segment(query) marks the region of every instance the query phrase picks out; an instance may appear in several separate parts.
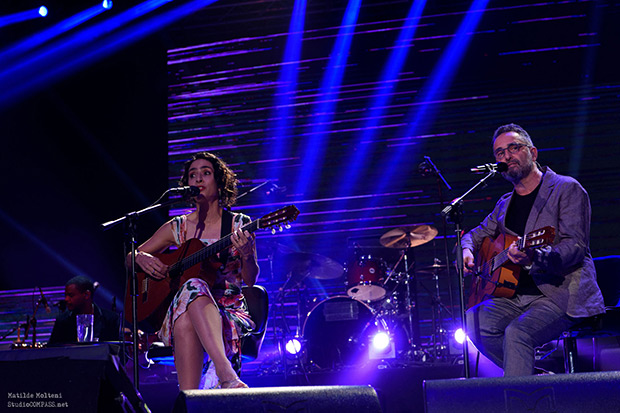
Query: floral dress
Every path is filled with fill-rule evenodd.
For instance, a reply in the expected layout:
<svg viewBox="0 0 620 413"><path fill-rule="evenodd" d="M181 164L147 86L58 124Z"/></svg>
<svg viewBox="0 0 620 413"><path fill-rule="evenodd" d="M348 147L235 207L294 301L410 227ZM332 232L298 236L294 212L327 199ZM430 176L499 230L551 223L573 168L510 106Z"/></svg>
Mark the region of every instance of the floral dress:
<svg viewBox="0 0 620 413"><path fill-rule="evenodd" d="M241 258L239 252L231 246L226 262L217 272L214 284L211 289L203 279L193 278L184 283L176 294L168 310L158 335L165 345L173 347L173 329L174 323L187 309L190 303L200 296L208 296L216 303L222 318L223 339L226 354L238 374L241 367L241 355L240 338L256 327L247 310L241 288L242 279L241 272ZM187 214L173 218L171 222L172 228L176 243L180 246L186 241L187 223ZM213 363L206 357L203 372L200 389L217 388L218 382ZM233 225L234 231L250 221L249 217L243 214L233 214ZM218 239L200 239L205 245L209 245Z"/></svg>

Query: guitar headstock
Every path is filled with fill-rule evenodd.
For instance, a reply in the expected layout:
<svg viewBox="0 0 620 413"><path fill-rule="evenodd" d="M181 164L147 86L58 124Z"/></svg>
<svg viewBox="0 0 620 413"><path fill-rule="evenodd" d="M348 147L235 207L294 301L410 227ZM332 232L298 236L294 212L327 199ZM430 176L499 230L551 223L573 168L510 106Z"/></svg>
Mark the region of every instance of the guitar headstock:
<svg viewBox="0 0 620 413"><path fill-rule="evenodd" d="M295 205L289 205L280 209L265 215L259 219L259 228L272 228L272 232L275 232L275 227L279 226L286 225L295 220L298 216L300 212Z"/></svg>
<svg viewBox="0 0 620 413"><path fill-rule="evenodd" d="M555 238L555 227L547 226L542 228L538 229L527 234L523 239L523 248L531 248L540 247L552 244Z"/></svg>

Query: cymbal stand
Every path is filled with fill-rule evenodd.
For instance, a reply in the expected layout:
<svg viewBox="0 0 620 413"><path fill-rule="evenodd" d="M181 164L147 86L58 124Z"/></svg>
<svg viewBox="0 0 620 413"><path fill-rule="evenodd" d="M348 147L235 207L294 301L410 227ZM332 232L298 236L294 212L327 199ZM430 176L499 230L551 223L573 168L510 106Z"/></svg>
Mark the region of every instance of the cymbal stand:
<svg viewBox="0 0 620 413"><path fill-rule="evenodd" d="M292 272L287 273L287 280L282 287L279 288L279 292L276 300L274 301L278 303L282 329L280 335L279 335L274 323L273 333L279 350L281 367L284 374L285 380L287 375L286 351L285 347L286 343L286 338L290 333L290 329L286 320L285 303L286 289L292 277Z"/></svg>
<svg viewBox="0 0 620 413"><path fill-rule="evenodd" d="M452 316L452 312L444 304L441 299L439 281L440 268L434 268L432 272L434 284L434 294L430 291L421 283L422 287L428 292L431 297L432 314L433 332L433 355L438 359L445 355L441 353L447 348L446 337L446 330L444 330L443 323L444 319L442 315L442 310L446 312L448 315ZM434 264L438 266L442 262L437 258L434 259Z"/></svg>
<svg viewBox="0 0 620 413"><path fill-rule="evenodd" d="M416 304L412 305L411 283L412 285L408 261L407 252L411 248L407 246L407 249L402 251L402 255L404 260L405 272L406 294L406 308L408 316L408 328L409 338L408 342L410 350L416 346L415 339L414 329L413 310L415 305Z"/></svg>
<svg viewBox="0 0 620 413"><path fill-rule="evenodd" d="M433 352L436 359L441 358L445 349L443 323L441 312L441 300L439 286L438 270L436 268L433 272L433 278L435 282L435 294L432 298L433 320Z"/></svg>
<svg viewBox="0 0 620 413"><path fill-rule="evenodd" d="M279 289L279 293L276 300L279 304L280 308L280 312L283 328L282 335L279 339L274 328L274 335L279 348L283 370L286 379L287 372L286 349L285 347L287 339L291 334L291 330L286 320L285 303L286 291L292 288L296 288L298 294L296 306L297 331L294 337L301 337L301 300L302 302L301 290L299 287L300 281L304 279L309 273L309 271L301 277L291 271L288 272L286 282ZM295 278L297 282L291 282Z"/></svg>
<svg viewBox="0 0 620 413"><path fill-rule="evenodd" d="M443 176L441 172L433 162L429 156L424 156L424 160L419 166L419 171L422 176L435 176L436 180L440 206L443 211L445 206L442 188L442 182L450 192L452 188ZM452 316L452 311L448 310L440 300L437 272L433 270L436 286L436 296L439 314L440 323L439 327L442 337L441 344L443 347L443 336L445 332L441 324L443 320L440 313L442 307ZM446 265L450 263L448 243L447 219L445 215L442 215L443 242L443 246ZM450 309L454 308L453 291L452 282L449 277L448 289L449 301ZM433 339L433 348L436 350L435 336ZM437 331L434 323L434 331L436 335ZM435 257L435 264L440 261ZM449 268L447 266L448 276L450 276ZM433 299L433 305L435 305L435 299ZM432 322L436 323L434 317ZM435 317L435 310L432 315Z"/></svg>

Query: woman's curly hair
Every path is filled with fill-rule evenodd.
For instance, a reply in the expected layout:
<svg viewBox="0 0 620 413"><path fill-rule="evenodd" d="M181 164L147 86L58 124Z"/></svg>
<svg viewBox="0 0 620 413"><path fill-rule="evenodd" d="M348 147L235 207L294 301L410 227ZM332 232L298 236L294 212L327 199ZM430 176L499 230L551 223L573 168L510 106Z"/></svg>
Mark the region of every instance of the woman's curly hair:
<svg viewBox="0 0 620 413"><path fill-rule="evenodd" d="M232 170L221 158L214 154L206 151L194 154L191 159L187 160L184 164L184 171L182 177L179 181L179 185L184 186L188 185L189 168L193 162L199 159L203 159L211 162L214 168L214 175L218 190L220 203L223 208L230 208L235 204L237 195L238 194L237 185L238 181L235 174Z"/></svg>

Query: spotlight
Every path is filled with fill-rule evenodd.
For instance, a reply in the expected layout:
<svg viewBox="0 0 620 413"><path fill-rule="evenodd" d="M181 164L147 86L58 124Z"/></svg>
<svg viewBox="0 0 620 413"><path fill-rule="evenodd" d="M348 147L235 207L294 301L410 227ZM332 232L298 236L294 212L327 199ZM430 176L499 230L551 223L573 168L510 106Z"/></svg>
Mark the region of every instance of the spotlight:
<svg viewBox="0 0 620 413"><path fill-rule="evenodd" d="M388 335L384 332L378 332L372 339L372 344L375 350L383 350L387 348L390 343L390 339Z"/></svg>
<svg viewBox="0 0 620 413"><path fill-rule="evenodd" d="M395 347L394 343L391 339L387 331L378 331L377 333L370 337L370 342L369 351L368 355L370 360L380 360L391 359L395 358Z"/></svg>
<svg viewBox="0 0 620 413"><path fill-rule="evenodd" d="M105 9L111 9L113 5L113 4L112 0L103 0L102 7Z"/></svg>
<svg viewBox="0 0 620 413"><path fill-rule="evenodd" d="M286 351L291 355L297 355L301 350L301 343L297 338L293 338L293 339L288 340L285 346Z"/></svg>
<svg viewBox="0 0 620 413"><path fill-rule="evenodd" d="M455 341L460 344L463 344L466 338L466 333L465 335L464 331L460 328L455 331L454 336Z"/></svg>
<svg viewBox="0 0 620 413"><path fill-rule="evenodd" d="M41 6L38 11L38 12L41 17L46 17L48 13L48 9L44 6Z"/></svg>

